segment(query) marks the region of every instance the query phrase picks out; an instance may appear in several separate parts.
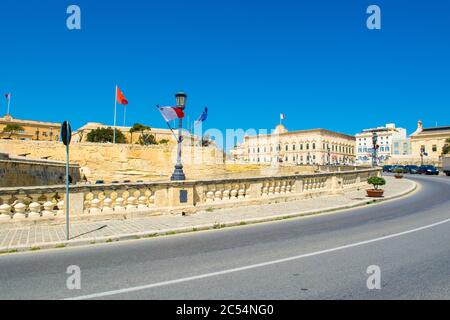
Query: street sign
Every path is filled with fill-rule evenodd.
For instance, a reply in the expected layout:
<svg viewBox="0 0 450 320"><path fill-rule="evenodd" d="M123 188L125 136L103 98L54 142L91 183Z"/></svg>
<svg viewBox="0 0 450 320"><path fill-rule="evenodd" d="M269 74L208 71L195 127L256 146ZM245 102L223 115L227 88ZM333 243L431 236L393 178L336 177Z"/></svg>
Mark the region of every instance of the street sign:
<svg viewBox="0 0 450 320"><path fill-rule="evenodd" d="M70 239L69 218L69 186L70 182L69 169L69 147L71 140L72 130L69 122L68 121L64 121L61 128L61 140L66 147L66 194L65 199L66 221L66 239L68 240Z"/></svg>
<svg viewBox="0 0 450 320"><path fill-rule="evenodd" d="M64 145L68 146L69 145L71 141L72 131L70 124L68 121L64 121L62 125L61 132L61 141L62 141Z"/></svg>

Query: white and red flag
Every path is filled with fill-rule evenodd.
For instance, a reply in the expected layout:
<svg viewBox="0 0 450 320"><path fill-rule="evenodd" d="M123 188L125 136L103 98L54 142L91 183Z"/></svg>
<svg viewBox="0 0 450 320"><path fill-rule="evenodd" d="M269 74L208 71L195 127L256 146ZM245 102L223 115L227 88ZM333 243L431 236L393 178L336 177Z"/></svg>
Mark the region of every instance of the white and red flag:
<svg viewBox="0 0 450 320"><path fill-rule="evenodd" d="M159 110L166 122L169 122L178 118L179 119L185 118L184 117L184 113L182 108L180 107L158 107Z"/></svg>
<svg viewBox="0 0 450 320"><path fill-rule="evenodd" d="M282 113L280 113L280 120L285 120L285 115Z"/></svg>

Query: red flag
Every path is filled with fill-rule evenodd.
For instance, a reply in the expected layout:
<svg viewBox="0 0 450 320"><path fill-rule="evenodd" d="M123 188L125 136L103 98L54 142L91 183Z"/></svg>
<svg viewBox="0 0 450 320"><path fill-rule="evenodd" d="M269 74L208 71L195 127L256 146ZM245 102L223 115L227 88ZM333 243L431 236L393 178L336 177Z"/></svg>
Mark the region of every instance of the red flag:
<svg viewBox="0 0 450 320"><path fill-rule="evenodd" d="M128 103L128 102L124 95L119 88L120 87L117 87L116 96L116 98L119 103L123 105L127 105Z"/></svg>

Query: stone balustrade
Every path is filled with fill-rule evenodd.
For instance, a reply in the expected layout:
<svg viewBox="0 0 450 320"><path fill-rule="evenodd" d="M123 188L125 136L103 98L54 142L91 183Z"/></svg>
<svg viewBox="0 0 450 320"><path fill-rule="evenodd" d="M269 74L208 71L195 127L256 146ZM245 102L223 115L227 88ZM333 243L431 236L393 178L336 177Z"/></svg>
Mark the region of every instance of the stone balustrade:
<svg viewBox="0 0 450 320"><path fill-rule="evenodd" d="M272 177L259 177L253 178L205 180L177 182L159 182L97 185L71 185L69 199L70 209L69 214L74 217L86 217L121 214L137 214L146 215L150 214L185 213L190 213L212 207L224 207L268 203L280 200L286 201L300 199L306 197L337 193L367 185L367 179L372 176L380 176L380 169L368 169L358 170L354 169L349 171L331 172ZM65 218L65 186L44 187L0 188L0 222L4 222L43 219Z"/></svg>

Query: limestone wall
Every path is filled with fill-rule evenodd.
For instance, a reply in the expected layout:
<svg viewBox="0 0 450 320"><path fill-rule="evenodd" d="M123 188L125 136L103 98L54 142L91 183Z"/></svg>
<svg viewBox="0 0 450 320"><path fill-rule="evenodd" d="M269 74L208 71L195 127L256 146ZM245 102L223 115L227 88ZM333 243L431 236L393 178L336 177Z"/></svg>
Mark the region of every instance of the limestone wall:
<svg viewBox="0 0 450 320"><path fill-rule="evenodd" d="M48 161L34 161L26 159L11 159L9 160L0 160L0 187L15 187L49 185L57 185L65 183L65 163L59 163ZM71 165L69 172L72 179L73 183L80 181L80 168L75 165Z"/></svg>
<svg viewBox="0 0 450 320"><path fill-rule="evenodd" d="M173 170L176 157L176 146L170 145L157 145L151 146L87 143L73 143L70 148L70 160L81 166L81 171L89 181L102 180L106 182L129 180L133 181L142 180L154 180L167 179ZM186 144L183 148L183 162L188 178L193 179L203 176L213 175L225 172L223 166L223 153L215 147L192 147ZM27 154L27 159L40 159L45 158L61 161L65 160L65 147L59 142L29 141L0 140L0 151L14 155Z"/></svg>

